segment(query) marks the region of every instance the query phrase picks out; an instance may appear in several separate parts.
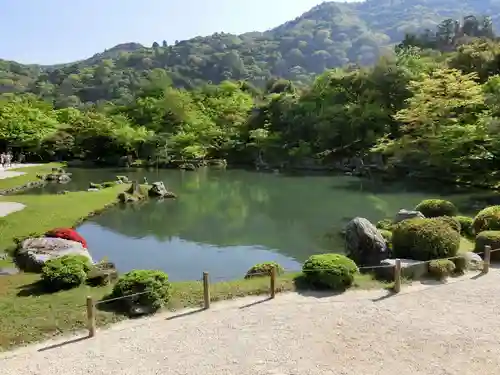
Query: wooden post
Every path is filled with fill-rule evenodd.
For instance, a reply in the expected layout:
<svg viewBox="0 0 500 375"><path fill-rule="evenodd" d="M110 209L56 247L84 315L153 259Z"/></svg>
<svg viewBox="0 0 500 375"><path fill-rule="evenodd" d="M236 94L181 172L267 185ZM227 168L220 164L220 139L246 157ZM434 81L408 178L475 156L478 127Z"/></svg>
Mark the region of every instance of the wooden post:
<svg viewBox="0 0 500 375"><path fill-rule="evenodd" d="M209 276L208 272L203 272L203 279L204 299L204 307L205 309L209 309L210 307L210 299L209 280Z"/></svg>
<svg viewBox="0 0 500 375"><path fill-rule="evenodd" d="M92 297L88 296L86 306L87 304L87 314L89 337L94 337L96 333L96 329L95 310L95 305L93 300Z"/></svg>
<svg viewBox="0 0 500 375"><path fill-rule="evenodd" d="M489 272L491 256L491 246L487 246L489 245L485 246L485 250L483 262L483 268L482 272L483 274L487 274Z"/></svg>
<svg viewBox="0 0 500 375"><path fill-rule="evenodd" d="M400 259L396 259L395 263L394 272L394 280L395 282L394 287L394 291L395 293L399 293L401 290L401 261Z"/></svg>
<svg viewBox="0 0 500 375"><path fill-rule="evenodd" d="M274 265L271 269L270 280L270 294L272 299L274 299L276 295L276 268Z"/></svg>

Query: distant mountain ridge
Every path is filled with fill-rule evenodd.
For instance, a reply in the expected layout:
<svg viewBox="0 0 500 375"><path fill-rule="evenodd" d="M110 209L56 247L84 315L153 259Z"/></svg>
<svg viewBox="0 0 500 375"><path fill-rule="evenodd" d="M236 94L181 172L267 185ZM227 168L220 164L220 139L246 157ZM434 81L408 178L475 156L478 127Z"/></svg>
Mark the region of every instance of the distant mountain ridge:
<svg viewBox="0 0 500 375"><path fill-rule="evenodd" d="M392 50L393 45L401 40L407 32L415 32L428 28L432 29L445 18L459 19L470 14L490 16L497 31L500 26L500 0L465 0L461 2L446 0L369 0L360 3L347 3L325 2L294 19L265 32L251 32L238 35L223 33L197 37L168 46L165 42L157 42L150 48L134 42L120 44L86 59L72 63L49 66L25 65L10 61L0 60L0 92L31 92L53 101L57 107L76 106L110 100L118 103L130 100L150 77L167 73L175 85L189 88L208 82L216 83L227 79L251 81L262 86L269 78L277 76L292 80L298 84L308 82L317 74L327 69L351 64L368 65L376 61L381 53Z"/></svg>

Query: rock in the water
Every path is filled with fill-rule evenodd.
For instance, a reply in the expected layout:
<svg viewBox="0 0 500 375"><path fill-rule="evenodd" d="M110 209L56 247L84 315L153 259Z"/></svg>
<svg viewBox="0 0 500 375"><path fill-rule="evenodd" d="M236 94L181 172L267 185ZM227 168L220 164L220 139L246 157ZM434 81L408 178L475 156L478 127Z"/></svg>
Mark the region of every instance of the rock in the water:
<svg viewBox="0 0 500 375"><path fill-rule="evenodd" d="M138 197L125 192L123 192L118 195L119 202L125 203L138 202L139 200L139 198Z"/></svg>
<svg viewBox="0 0 500 375"><path fill-rule="evenodd" d="M346 248L349 257L355 261L359 266L367 266L378 265L382 259L386 259L391 256L385 240L381 234L374 225L364 218L357 217L350 221L347 225L345 230Z"/></svg>
<svg viewBox="0 0 500 375"><path fill-rule="evenodd" d="M405 259L401 259L401 273L402 277L407 279L416 280L420 279L428 274L428 262L424 262L420 261ZM380 266L388 266L374 269L375 272L378 278L390 281L394 281L394 269L396 261L395 259L385 259L380 262Z"/></svg>
<svg viewBox="0 0 500 375"><path fill-rule="evenodd" d="M179 169L191 171L195 171L196 170L196 166L194 164L190 163L185 163L180 165L179 164Z"/></svg>
<svg viewBox="0 0 500 375"><path fill-rule="evenodd" d="M123 176L119 175L121 176L116 176L117 181L121 181L123 183L128 183L130 182L128 177L127 176Z"/></svg>
<svg viewBox="0 0 500 375"><path fill-rule="evenodd" d="M43 237L39 238L30 238L23 241L16 253L16 262L22 270L30 272L40 272L42 267L48 260L57 258L66 255L79 255L87 257L93 264L93 260L88 251L81 243L59 238L50 238Z"/></svg>
<svg viewBox="0 0 500 375"><path fill-rule="evenodd" d="M394 223L398 223L404 220L415 218L425 218L425 216L419 211L415 211L403 209L401 209L396 215L395 220L394 218Z"/></svg>
<svg viewBox="0 0 500 375"><path fill-rule="evenodd" d="M149 196L161 197L168 198L174 198L177 196L173 193L168 191L165 186L163 182L154 182L151 187L149 191Z"/></svg>

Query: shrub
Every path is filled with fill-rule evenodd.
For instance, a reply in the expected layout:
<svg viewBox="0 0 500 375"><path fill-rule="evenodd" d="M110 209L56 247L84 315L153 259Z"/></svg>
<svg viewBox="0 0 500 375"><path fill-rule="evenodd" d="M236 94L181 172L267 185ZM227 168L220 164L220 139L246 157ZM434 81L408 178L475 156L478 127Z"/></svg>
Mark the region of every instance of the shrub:
<svg viewBox="0 0 500 375"><path fill-rule="evenodd" d="M47 237L60 238L77 242L80 242L83 246L83 247L87 248L87 243L85 239L73 229L69 228L56 228L45 233L45 237Z"/></svg>
<svg viewBox="0 0 500 375"><path fill-rule="evenodd" d="M474 251L478 253L484 252L486 245L490 246L492 250L500 249L500 231L484 231L479 233L476 237L475 242L475 246ZM500 251L493 251L491 254L491 260L500 260Z"/></svg>
<svg viewBox="0 0 500 375"><path fill-rule="evenodd" d="M437 217L434 219L439 220L440 220L451 226L452 229L459 233L461 232L461 227L460 223L455 217L445 216L440 216L442 217Z"/></svg>
<svg viewBox="0 0 500 375"><path fill-rule="evenodd" d="M460 244L460 234L451 228L451 226L439 219L416 218L403 221L394 228L392 240L393 252L395 257L426 261L431 259L452 257L457 254Z"/></svg>
<svg viewBox="0 0 500 375"><path fill-rule="evenodd" d="M440 259L436 260L432 260L429 264L429 273L439 279L443 279L448 276L452 274L455 269L455 265L453 261L448 259Z"/></svg>
<svg viewBox="0 0 500 375"><path fill-rule="evenodd" d="M376 225L376 228L383 230L392 231L393 228L395 224L394 223L391 219L385 219L378 221Z"/></svg>
<svg viewBox="0 0 500 375"><path fill-rule="evenodd" d="M87 273L91 265L89 259L83 256L66 255L61 257L49 260L43 266L41 274L42 281L51 289L59 290L60 289L66 289L79 286L85 282Z"/></svg>
<svg viewBox="0 0 500 375"><path fill-rule="evenodd" d="M475 236L474 235L473 222L473 218L468 217L464 216L456 216L455 219L457 219L460 224L460 232L462 236L470 238Z"/></svg>
<svg viewBox="0 0 500 375"><path fill-rule="evenodd" d="M354 280L354 276L358 271L356 264L352 260L345 256L340 254L322 254L311 256L304 264L302 269L305 279L314 286L320 287L324 287L335 290L342 290L346 289L352 285Z"/></svg>
<svg viewBox="0 0 500 375"><path fill-rule="evenodd" d="M248 270L246 274L245 279L256 277L266 276L270 276L271 274L272 267L276 267L276 274L279 275L285 272L282 266L275 262L264 262L255 265Z"/></svg>
<svg viewBox="0 0 500 375"><path fill-rule="evenodd" d="M392 237L393 235L391 231L387 230L379 230L380 233L385 240L388 245L391 245L392 243Z"/></svg>
<svg viewBox="0 0 500 375"><path fill-rule="evenodd" d="M415 208L416 211L420 211L426 218L430 218L444 216L453 216L457 215L458 211L454 204L450 201L439 199L428 199L420 202Z"/></svg>
<svg viewBox="0 0 500 375"><path fill-rule="evenodd" d="M161 271L147 270L135 270L122 275L118 280L113 289L112 298L122 297L139 293L143 293L132 297L122 299L121 301L149 308L154 311L164 306L169 301L171 293L171 286L167 274Z"/></svg>
<svg viewBox="0 0 500 375"><path fill-rule="evenodd" d="M478 213L474 219L473 223L473 227L474 233L478 234L479 233L485 231L493 231L500 230L500 206L491 206L482 210Z"/></svg>
<svg viewBox="0 0 500 375"><path fill-rule="evenodd" d="M455 266L455 272L458 274L464 274L468 267L468 262L464 255L460 255L452 259Z"/></svg>

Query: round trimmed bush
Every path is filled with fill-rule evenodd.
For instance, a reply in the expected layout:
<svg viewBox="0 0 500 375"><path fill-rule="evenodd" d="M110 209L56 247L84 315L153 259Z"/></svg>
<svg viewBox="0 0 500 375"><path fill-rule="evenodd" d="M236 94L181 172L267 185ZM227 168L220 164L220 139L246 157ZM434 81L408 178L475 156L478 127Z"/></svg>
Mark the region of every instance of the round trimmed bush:
<svg viewBox="0 0 500 375"><path fill-rule="evenodd" d="M439 199L428 199L420 202L415 208L416 211L420 211L426 218L430 218L444 216L453 216L457 215L458 211L454 204L450 201Z"/></svg>
<svg viewBox="0 0 500 375"><path fill-rule="evenodd" d="M384 229L378 231L380 232L380 233L385 240L388 245L391 245L392 243L392 236L393 236L392 232L388 230L382 230Z"/></svg>
<svg viewBox="0 0 500 375"><path fill-rule="evenodd" d="M475 246L474 250L476 253L480 253L484 252L486 245L490 246L492 250L500 249L500 231L483 231L476 236L475 242ZM500 251L491 251L491 260L496 260L494 261L500 260Z"/></svg>
<svg viewBox="0 0 500 375"><path fill-rule="evenodd" d="M468 217L464 216L455 216L455 220L456 218L460 224L460 232L462 236L470 238L474 236L473 222L473 218Z"/></svg>
<svg viewBox="0 0 500 375"><path fill-rule="evenodd" d="M491 206L482 210L478 213L474 219L473 224L474 233L478 234L479 233L485 231L493 231L500 230L500 206Z"/></svg>
<svg viewBox="0 0 500 375"><path fill-rule="evenodd" d="M404 220L394 228L392 240L393 254L395 257L402 258L425 261L434 259L451 257L457 254L460 244L460 234L456 231L447 223L438 219L416 218L408 220Z"/></svg>
<svg viewBox="0 0 500 375"><path fill-rule="evenodd" d="M58 290L61 289L67 289L79 286L85 282L87 274L91 265L89 259L83 256L66 255L58 258L52 259L46 262L42 268L41 278L45 285L50 289Z"/></svg>
<svg viewBox="0 0 500 375"><path fill-rule="evenodd" d="M452 227L456 232L460 233L461 231L461 227L460 223L455 217L445 216L440 216L442 217L437 217L435 218L436 220L440 220L446 223Z"/></svg>
<svg viewBox="0 0 500 375"><path fill-rule="evenodd" d="M331 253L333 254L321 254L312 256L303 264L302 271L305 278L311 285L322 288L327 288L335 290L344 290L350 287L354 281L354 275L359 272L357 265L350 259L344 255Z"/></svg>
<svg viewBox="0 0 500 375"><path fill-rule="evenodd" d="M69 240L77 242L80 242L84 248L87 248L87 243L85 239L77 232L73 229L69 228L56 228L45 233L45 237L49 237L58 238Z"/></svg>
<svg viewBox="0 0 500 375"><path fill-rule="evenodd" d="M385 219L378 221L376 224L376 228L379 229L388 231L392 231L393 228L395 224L394 223L391 219Z"/></svg>
<svg viewBox="0 0 500 375"><path fill-rule="evenodd" d="M453 262L455 266L455 273L460 274L464 274L468 267L468 262L465 256L464 255L460 255L452 259Z"/></svg>
<svg viewBox="0 0 500 375"><path fill-rule="evenodd" d="M264 262L255 265L248 270L245 276L245 279L247 279L255 277L270 276L272 268L275 267L276 269L276 275L280 275L284 273L284 270L282 266L275 262Z"/></svg>
<svg viewBox="0 0 500 375"><path fill-rule="evenodd" d="M437 260L432 260L429 264L429 273L439 279L443 279L452 274L455 270L455 264L452 260L446 259L439 259Z"/></svg>
<svg viewBox="0 0 500 375"><path fill-rule="evenodd" d="M113 289L112 296L114 298L123 297L140 293L142 294L122 299L121 301L145 307L155 311L162 307L169 301L171 294L171 286L167 274L161 271L149 270L134 270L120 276Z"/></svg>

